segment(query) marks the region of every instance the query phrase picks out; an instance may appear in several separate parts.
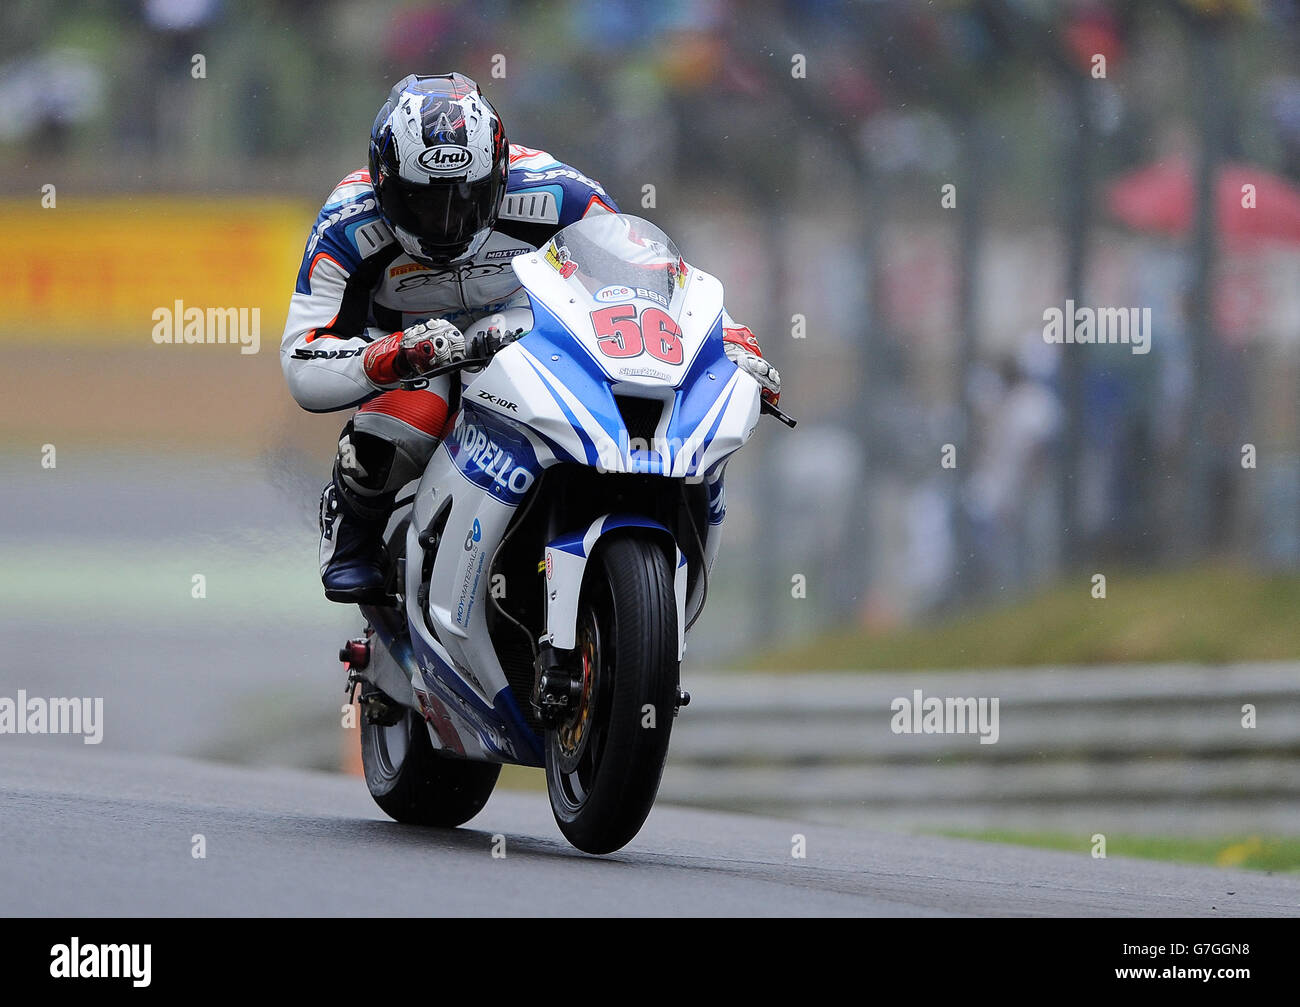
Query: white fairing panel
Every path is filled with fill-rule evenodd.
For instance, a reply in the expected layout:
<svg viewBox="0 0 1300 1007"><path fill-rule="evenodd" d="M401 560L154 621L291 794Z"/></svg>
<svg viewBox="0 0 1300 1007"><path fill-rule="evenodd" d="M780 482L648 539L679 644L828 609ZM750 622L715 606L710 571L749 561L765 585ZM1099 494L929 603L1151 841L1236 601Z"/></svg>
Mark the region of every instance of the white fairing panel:
<svg viewBox="0 0 1300 1007"><path fill-rule="evenodd" d="M611 381L650 388L679 386L723 310L723 287L715 277L682 263L685 277L669 298L645 296L657 291L625 285L598 287L594 295L580 284L565 279L548 262L544 252L518 256L513 261L513 267L532 297L539 298L573 335L592 360ZM619 335L614 323L624 318L611 319L607 327L614 334L601 338L591 316L619 305L632 305L643 333L642 346L658 332L656 311L662 311L680 327L681 352L655 353L644 351L625 357L609 355L603 348L625 353L629 346L617 346Z"/></svg>

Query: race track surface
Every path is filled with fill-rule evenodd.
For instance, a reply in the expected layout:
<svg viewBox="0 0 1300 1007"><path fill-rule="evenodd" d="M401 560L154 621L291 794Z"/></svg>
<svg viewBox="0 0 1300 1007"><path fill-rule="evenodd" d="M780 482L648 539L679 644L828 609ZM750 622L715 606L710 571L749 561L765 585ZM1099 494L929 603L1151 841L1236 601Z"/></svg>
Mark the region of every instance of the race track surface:
<svg viewBox="0 0 1300 1007"><path fill-rule="evenodd" d="M636 841L612 856L591 858L567 846L554 824L544 795L498 791L478 818L460 830L430 830L398 825L381 816L359 778L293 770L254 770L172 757L111 752L10 737L0 738L0 908L4 915L658 915L788 916L793 915L1300 915L1300 878L1045 851L658 806ZM794 834L806 837L806 859L791 857ZM194 836L204 836L206 858L192 857ZM495 835L504 836L505 858L492 856Z"/></svg>

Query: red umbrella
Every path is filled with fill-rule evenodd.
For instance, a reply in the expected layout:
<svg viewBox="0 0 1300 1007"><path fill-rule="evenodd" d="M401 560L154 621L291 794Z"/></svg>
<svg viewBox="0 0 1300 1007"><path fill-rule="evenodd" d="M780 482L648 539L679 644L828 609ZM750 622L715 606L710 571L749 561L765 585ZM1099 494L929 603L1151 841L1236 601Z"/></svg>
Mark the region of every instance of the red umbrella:
<svg viewBox="0 0 1300 1007"><path fill-rule="evenodd" d="M1234 242L1265 238L1300 244L1300 189L1275 174L1249 164L1227 163L1221 167L1215 192L1217 221L1220 235ZM1195 190L1192 167L1184 160L1177 158L1159 162L1123 176L1111 183L1107 192L1107 207L1112 215L1130 227L1140 230L1182 236L1190 230L1194 218ZM1253 186L1253 208L1242 204L1247 200L1247 185Z"/></svg>

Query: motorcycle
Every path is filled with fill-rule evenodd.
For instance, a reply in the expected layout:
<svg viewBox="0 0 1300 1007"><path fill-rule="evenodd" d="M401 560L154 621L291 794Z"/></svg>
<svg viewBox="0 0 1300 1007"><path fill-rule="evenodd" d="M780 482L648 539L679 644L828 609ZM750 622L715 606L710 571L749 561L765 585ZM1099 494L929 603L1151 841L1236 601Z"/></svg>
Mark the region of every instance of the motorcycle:
<svg viewBox="0 0 1300 1007"><path fill-rule="evenodd" d="M511 260L532 307L503 312L468 341L466 358L407 384L412 388L453 369L455 426L433 455L413 494L398 502L386 534L390 604L360 606L368 625L339 653L348 673L348 693L359 702L362 761L367 787L381 809L399 822L455 827L473 818L488 801L503 763L543 768L555 820L570 844L592 854L615 852L637 835L656 798L675 716L690 700L678 681L687 633L704 609L724 508L723 473L727 460L751 438L762 410L795 423L761 398L760 386L723 353L723 288L717 279L686 263L670 238L646 219L602 213L571 224L540 249Z"/></svg>

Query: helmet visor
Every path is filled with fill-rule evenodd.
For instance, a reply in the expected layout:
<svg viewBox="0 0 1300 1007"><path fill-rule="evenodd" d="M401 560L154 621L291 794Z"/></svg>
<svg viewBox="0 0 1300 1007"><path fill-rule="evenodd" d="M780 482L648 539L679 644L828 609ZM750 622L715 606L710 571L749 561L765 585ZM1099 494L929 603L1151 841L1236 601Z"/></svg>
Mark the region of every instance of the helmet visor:
<svg viewBox="0 0 1300 1007"><path fill-rule="evenodd" d="M478 231L494 223L503 189L499 173L493 172L489 176L473 182L456 181L435 185L419 185L400 178L388 178L380 195L381 207L391 223L419 237L431 252L453 253L466 247Z"/></svg>

